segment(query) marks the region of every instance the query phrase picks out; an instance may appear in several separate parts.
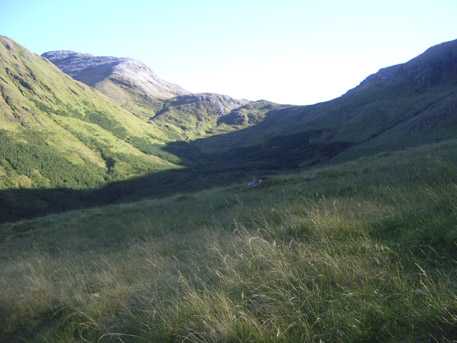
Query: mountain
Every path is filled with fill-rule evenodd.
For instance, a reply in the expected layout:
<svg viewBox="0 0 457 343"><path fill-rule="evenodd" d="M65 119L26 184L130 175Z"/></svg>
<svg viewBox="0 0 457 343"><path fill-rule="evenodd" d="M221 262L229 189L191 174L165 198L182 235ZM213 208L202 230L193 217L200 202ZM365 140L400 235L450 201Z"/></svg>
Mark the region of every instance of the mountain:
<svg viewBox="0 0 457 343"><path fill-rule="evenodd" d="M208 153L219 153L237 149L256 151L261 155L267 149L270 157L280 155L286 158L291 157L295 165L300 163L309 164L324 162L330 159L348 159L383 151L387 151L434 142L457 137L457 40L432 47L422 54L406 63L382 69L365 79L362 83L339 98L330 101L309 106L290 106L272 110L266 114L265 119L256 125L246 129L197 141L196 145L199 149Z"/></svg>
<svg viewBox="0 0 457 343"><path fill-rule="evenodd" d="M179 86L161 79L147 66L143 63L133 59L125 58L102 56L96 56L69 51L50 51L41 55L57 66L64 72L73 78L97 89L128 110L140 115L151 116L160 105L161 101L180 95L190 93Z"/></svg>
<svg viewBox="0 0 457 343"><path fill-rule="evenodd" d="M76 188L94 186L107 182L163 169L176 168L179 162L177 158L165 152L161 152L160 148L168 138L156 125L145 125L143 120L115 104L96 90L72 79L63 73L50 62L28 51L7 37L0 36L0 188L29 188L69 187Z"/></svg>

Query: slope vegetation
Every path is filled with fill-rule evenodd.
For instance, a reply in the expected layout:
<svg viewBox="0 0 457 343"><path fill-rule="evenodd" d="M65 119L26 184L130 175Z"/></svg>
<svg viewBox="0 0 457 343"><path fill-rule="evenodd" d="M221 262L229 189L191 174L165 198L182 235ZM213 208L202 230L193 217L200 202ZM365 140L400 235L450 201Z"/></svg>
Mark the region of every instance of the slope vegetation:
<svg viewBox="0 0 457 343"><path fill-rule="evenodd" d="M116 180L156 170L161 170L175 167L179 160L167 153L160 156L160 146L168 137L155 125L145 125L143 121L116 105L97 91L68 77L49 62L31 53L6 37L0 37L0 188L35 187L83 187L94 186L110 180Z"/></svg>

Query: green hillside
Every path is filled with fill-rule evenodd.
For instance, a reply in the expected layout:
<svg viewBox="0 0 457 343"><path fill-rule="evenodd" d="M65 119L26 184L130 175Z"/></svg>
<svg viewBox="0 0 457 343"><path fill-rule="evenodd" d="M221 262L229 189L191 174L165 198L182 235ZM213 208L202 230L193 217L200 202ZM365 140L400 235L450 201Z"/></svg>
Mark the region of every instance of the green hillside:
<svg viewBox="0 0 457 343"><path fill-rule="evenodd" d="M105 96L85 85L69 78L49 62L25 49L6 37L0 37L0 188L37 188L64 187L79 188L99 185L108 181L117 180L154 171L175 168L180 161L175 156L161 151L160 147L167 139L166 135L153 124L147 125L140 119L109 101Z"/></svg>
<svg viewBox="0 0 457 343"><path fill-rule="evenodd" d="M32 220L0 225L0 267L2 271L0 301L0 341L14 342L350 342L454 342L457 338L457 276L455 269L457 234L455 226L457 218L457 141L450 141L399 152L380 154L332 167L312 169L298 173L267 178L259 187L251 188L243 184L195 193L181 194L166 198L65 213Z"/></svg>

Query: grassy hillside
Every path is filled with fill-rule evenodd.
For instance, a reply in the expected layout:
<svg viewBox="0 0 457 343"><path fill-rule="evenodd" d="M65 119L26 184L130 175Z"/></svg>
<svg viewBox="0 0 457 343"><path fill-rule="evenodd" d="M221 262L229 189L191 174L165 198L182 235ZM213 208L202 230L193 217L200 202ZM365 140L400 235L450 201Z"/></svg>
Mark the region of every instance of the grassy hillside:
<svg viewBox="0 0 457 343"><path fill-rule="evenodd" d="M311 169L300 173L267 178L259 187L249 188L244 184L167 198L66 213L0 226L0 289L1 340L7 342L373 342L452 342L457 340L457 275L455 271L457 232L455 226L457 218L457 140L393 153L384 153L331 167Z"/></svg>
<svg viewBox="0 0 457 343"><path fill-rule="evenodd" d="M0 189L10 188L63 187L79 188L99 185L107 181L117 180L158 170L173 168L180 163L176 157L166 153L160 154L160 149L156 149L157 153L151 153L153 146L159 146L167 140L166 135L153 124L147 125L137 117L110 102L107 98L98 92L68 77L49 62L36 55L31 53L6 37L0 37Z"/></svg>
<svg viewBox="0 0 457 343"><path fill-rule="evenodd" d="M143 94L130 85L118 83L110 79L106 79L96 84L95 87L100 91L122 107L142 118L145 120L154 115L161 107L162 103L165 99L156 98Z"/></svg>

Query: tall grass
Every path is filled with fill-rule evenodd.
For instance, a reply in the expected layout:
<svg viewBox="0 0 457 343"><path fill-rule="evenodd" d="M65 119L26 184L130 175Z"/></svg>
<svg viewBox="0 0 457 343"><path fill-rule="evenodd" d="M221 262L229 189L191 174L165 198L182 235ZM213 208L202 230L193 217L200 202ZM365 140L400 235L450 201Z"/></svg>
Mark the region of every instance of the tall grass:
<svg viewBox="0 0 457 343"><path fill-rule="evenodd" d="M428 155L422 149L294 175L271 178L257 189L248 189L243 185L170 198L69 213L2 226L0 293L1 338L6 342L24 341L31 342L457 342L457 300L455 260L457 209L457 174L454 162L441 147L437 154Z"/></svg>

